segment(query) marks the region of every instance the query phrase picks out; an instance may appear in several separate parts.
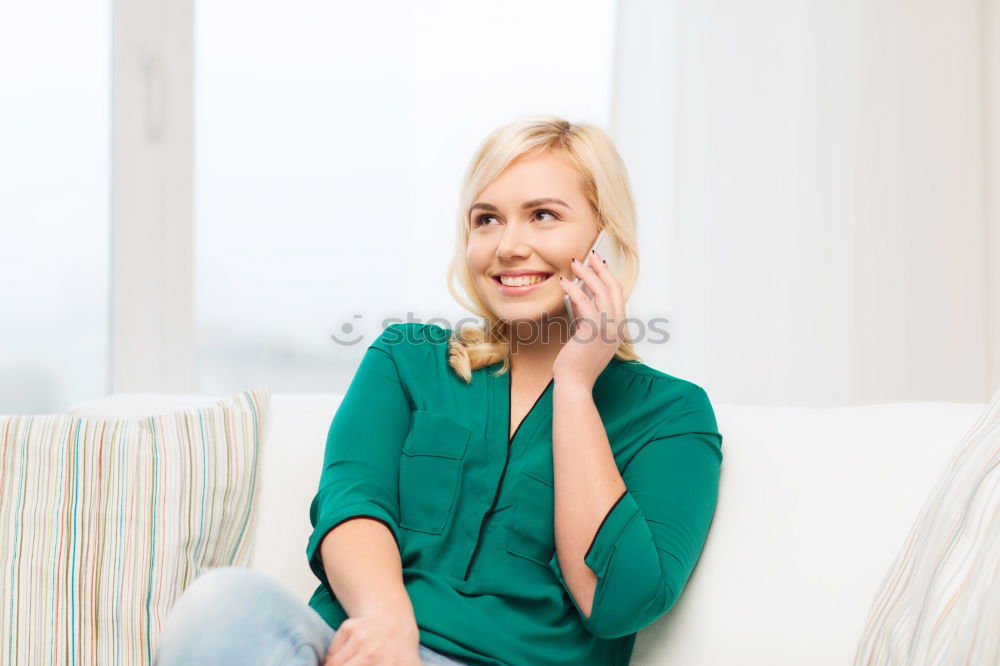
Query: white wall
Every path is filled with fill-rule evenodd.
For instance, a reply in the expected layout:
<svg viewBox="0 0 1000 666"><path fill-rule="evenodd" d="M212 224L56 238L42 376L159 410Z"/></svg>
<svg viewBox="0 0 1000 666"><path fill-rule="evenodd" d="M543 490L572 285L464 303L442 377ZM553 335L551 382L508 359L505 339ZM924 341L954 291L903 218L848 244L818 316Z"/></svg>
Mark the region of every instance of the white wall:
<svg viewBox="0 0 1000 666"><path fill-rule="evenodd" d="M734 0L649 2L623 1L614 131L636 178L646 265L635 309L664 309L671 320L671 345L641 349L653 365L703 384L714 398L725 402L825 406L903 401L985 402L1000 383L996 343L1000 342L996 197L996 119L987 116L987 100L997 93L995 2L989 31L982 3L971 0L896 1L882 0L763 1L748 4ZM992 69L984 68L986 54L993 54Z"/></svg>

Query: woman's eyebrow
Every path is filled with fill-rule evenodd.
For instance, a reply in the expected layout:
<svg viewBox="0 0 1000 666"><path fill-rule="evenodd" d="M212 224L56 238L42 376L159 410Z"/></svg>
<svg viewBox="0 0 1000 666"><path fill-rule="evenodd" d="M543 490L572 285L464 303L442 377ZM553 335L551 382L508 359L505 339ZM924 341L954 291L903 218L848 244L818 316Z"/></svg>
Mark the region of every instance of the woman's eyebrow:
<svg viewBox="0 0 1000 666"><path fill-rule="evenodd" d="M548 197L530 200L521 205L522 210L530 209L545 204L558 204L572 211L572 208L562 200L555 198ZM494 212L499 212L498 208L492 204L481 202L477 202L470 207L469 213L477 209L481 209Z"/></svg>

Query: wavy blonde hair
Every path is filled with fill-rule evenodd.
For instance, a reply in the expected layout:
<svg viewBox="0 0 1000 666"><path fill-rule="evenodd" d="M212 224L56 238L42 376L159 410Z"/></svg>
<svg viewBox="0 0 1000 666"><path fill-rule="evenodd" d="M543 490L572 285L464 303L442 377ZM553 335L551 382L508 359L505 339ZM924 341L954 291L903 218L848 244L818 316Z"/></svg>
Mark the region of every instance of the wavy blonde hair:
<svg viewBox="0 0 1000 666"><path fill-rule="evenodd" d="M621 265L618 276L626 303L637 279L639 263L636 241L636 212L625 165L609 136L597 125L586 123L573 123L556 116L538 115L524 118L495 129L481 144L466 172L460 196L453 258L447 270L446 280L449 291L458 303L484 320L483 325L467 325L453 332L448 342L448 363L457 375L470 384L472 371L502 361L502 367L494 374L499 375L510 370L510 348L505 335L506 322L497 318L478 297L466 256L471 227L470 208L475 198L516 159L522 156L532 157L550 153L565 158L582 176L585 192L598 221L599 229L605 230L609 242L620 258ZM627 334L614 355L624 361L640 361Z"/></svg>

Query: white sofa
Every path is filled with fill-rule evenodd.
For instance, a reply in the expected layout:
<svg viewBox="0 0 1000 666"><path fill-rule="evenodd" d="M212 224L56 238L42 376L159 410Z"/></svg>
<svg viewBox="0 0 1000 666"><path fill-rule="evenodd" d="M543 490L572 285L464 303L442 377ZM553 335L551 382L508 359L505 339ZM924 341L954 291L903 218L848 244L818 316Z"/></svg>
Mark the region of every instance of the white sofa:
<svg viewBox="0 0 1000 666"><path fill-rule="evenodd" d="M679 601L664 617L638 634L632 663L637 665L730 666L750 665L845 666L851 664L874 595L953 450L987 405L958 403L902 403L826 409L714 405L724 441L719 503L704 551ZM308 509L319 478L327 430L342 396L275 394L271 398L266 424L253 567L283 582L305 602L318 583L306 564L304 550L310 531ZM86 416L139 416L210 403L218 396L114 395L74 406L67 411Z"/></svg>

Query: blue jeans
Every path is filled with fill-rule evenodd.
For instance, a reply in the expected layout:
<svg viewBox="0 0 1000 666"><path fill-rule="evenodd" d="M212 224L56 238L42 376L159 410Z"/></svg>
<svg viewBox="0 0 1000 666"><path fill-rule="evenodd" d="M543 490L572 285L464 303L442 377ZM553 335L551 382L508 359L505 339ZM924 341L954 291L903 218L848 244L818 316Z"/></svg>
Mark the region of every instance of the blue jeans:
<svg viewBox="0 0 1000 666"><path fill-rule="evenodd" d="M171 610L160 637L153 666L193 666L200 664L255 666L321 666L335 632L315 610L297 598L281 584L263 574L245 568L224 567L213 569L198 577L183 593ZM425 666L465 666L420 644L419 657Z"/></svg>

